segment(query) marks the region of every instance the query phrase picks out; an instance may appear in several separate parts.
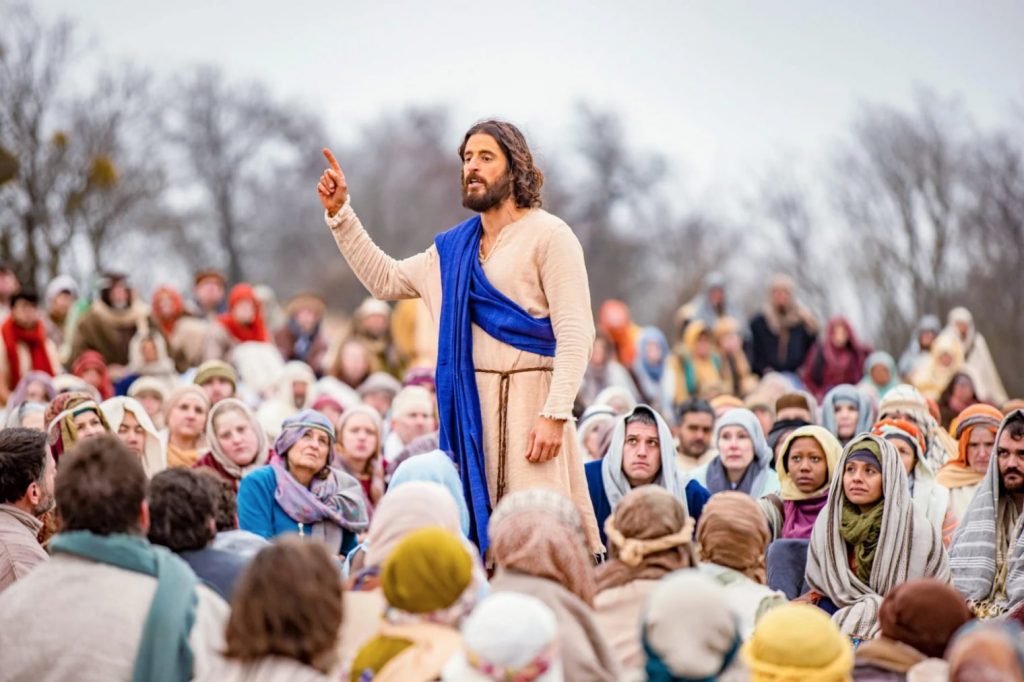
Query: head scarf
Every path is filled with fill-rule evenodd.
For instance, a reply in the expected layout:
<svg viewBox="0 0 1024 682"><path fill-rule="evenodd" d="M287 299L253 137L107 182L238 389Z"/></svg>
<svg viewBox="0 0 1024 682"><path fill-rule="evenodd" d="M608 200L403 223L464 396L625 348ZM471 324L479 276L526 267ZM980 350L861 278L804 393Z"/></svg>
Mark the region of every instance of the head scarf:
<svg viewBox="0 0 1024 682"><path fill-rule="evenodd" d="M128 391L129 397L138 398L142 393L151 392L157 394L161 401L161 410L168 396L168 387L164 382L154 377L141 376L130 384Z"/></svg>
<svg viewBox="0 0 1024 682"><path fill-rule="evenodd" d="M734 490L758 497L765 492L764 487L770 471L772 452L767 443L759 421L754 413L744 408L733 408L716 420L714 438L715 447L720 450L719 441L723 428L740 425L747 433L753 445L753 457L745 473L734 489L729 481L720 454L710 461L707 468L706 487L713 494L723 491Z"/></svg>
<svg viewBox="0 0 1024 682"><path fill-rule="evenodd" d="M927 363L911 376L911 380L924 396L937 400L955 375L964 370L964 350L957 333L947 329L937 337L931 346L929 359ZM944 354L952 355L952 363L944 366L940 361L940 357Z"/></svg>
<svg viewBox="0 0 1024 682"><path fill-rule="evenodd" d="M841 682L852 679L853 655L851 643L822 610L810 605L793 603L775 608L764 615L757 625L753 635L742 648L741 655L749 670L752 681L759 682L799 680L803 682Z"/></svg>
<svg viewBox="0 0 1024 682"><path fill-rule="evenodd" d="M338 420L337 425L337 434L339 442L346 426L353 417L360 415L368 417L377 433L375 453L370 458L367 463L367 467L372 467L372 463L381 457L383 444L383 428L381 414L375 409L363 403L346 409ZM337 467L348 470L349 466L338 456L334 454L333 461ZM361 474L364 472L350 472L356 474Z"/></svg>
<svg viewBox="0 0 1024 682"><path fill-rule="evenodd" d="M470 547L455 534L440 528L424 528L410 534L398 544L382 568L382 590L389 606L377 635L362 647L352 664L353 679L373 679L380 682L437 679L446 662L461 649L461 640L456 629L475 605L487 581L475 566Z"/></svg>
<svg viewBox="0 0 1024 682"><path fill-rule="evenodd" d="M882 636L908 645L928 657L941 658L953 633L974 617L962 595L947 584L932 578L918 578L899 585L890 592L883 601L879 615Z"/></svg>
<svg viewBox="0 0 1024 682"><path fill-rule="evenodd" d="M481 601L462 625L463 651L457 654L445 668L442 677L443 682L492 682L496 680L523 682L563 682L563 672L559 646L559 626L554 613L540 600L528 595L514 592L498 592Z"/></svg>
<svg viewBox="0 0 1024 682"><path fill-rule="evenodd" d="M606 522L605 528L610 544L610 561L600 566L597 573L598 590L602 591L627 584L636 580L655 580L672 571L697 565L697 555L693 543L694 521L687 513L685 505L667 491L657 486L650 485L637 488L626 494Z"/></svg>
<svg viewBox="0 0 1024 682"><path fill-rule="evenodd" d="M369 568L381 566L401 539L414 531L428 526L441 527L456 533L461 532L458 509L449 491L440 484L426 481L411 481L397 487L393 487L384 495L375 511L368 533L365 565Z"/></svg>
<svg viewBox="0 0 1024 682"><path fill-rule="evenodd" d="M798 428L789 434L780 451L776 466L776 471L780 480L783 509L782 524L779 537L790 539L809 539L814 523L827 501L832 479L836 476L838 463L843 449L836 437L822 427L810 425ZM794 442L801 438L812 438L818 443L824 454L827 471L826 479L820 489L807 493L800 491L789 472L788 461L790 449Z"/></svg>
<svg viewBox="0 0 1024 682"><path fill-rule="evenodd" d="M639 336L636 347L636 358L633 365L634 373L640 385L638 386L644 396L651 400L663 401L667 398L671 400L671 396L664 396L661 382L668 363L670 349L667 340L662 332L657 327L646 327ZM661 354L660 360L655 363L649 362L645 348L652 343L659 347Z"/></svg>
<svg viewBox="0 0 1024 682"><path fill-rule="evenodd" d="M236 341L243 342L266 342L270 340L263 318L263 307L250 284L241 283L236 285L231 289L228 300L229 312L222 314L219 318L220 323L226 328ZM249 301L253 307L253 320L247 324L243 324L235 319L232 314L235 307L243 301Z"/></svg>
<svg viewBox="0 0 1024 682"><path fill-rule="evenodd" d="M670 574L658 582L647 598L641 622L641 638L646 657L644 679L661 682L676 680L714 680L735 669L742 636L737 621L729 605L728 590L712 578L692 569L685 569Z"/></svg>
<svg viewBox="0 0 1024 682"><path fill-rule="evenodd" d="M132 397L115 397L101 403L100 408L108 423L112 433L117 434L124 419L126 412L130 412L145 432L142 465L148 479L167 468L166 453L158 432L148 414L140 403Z"/></svg>
<svg viewBox="0 0 1024 682"><path fill-rule="evenodd" d="M108 367L101 354L96 351L89 350L82 353L75 361L72 368L72 373L81 379L86 371L92 369L98 371L100 375L100 385L96 388L100 391L101 398L105 400L113 396L114 392L114 388L109 376Z"/></svg>
<svg viewBox="0 0 1024 682"><path fill-rule="evenodd" d="M616 411L615 403L619 403L624 406L624 412L628 412L634 408L637 404L635 396L627 389L621 386L613 386L607 387L599 392L595 398L591 407L602 406L607 406Z"/></svg>
<svg viewBox="0 0 1024 682"><path fill-rule="evenodd" d="M212 456L223 469L234 478L239 479L268 463L270 456L270 450L268 438L260 425L251 409L242 401L232 398L224 398L211 408L207 418L206 436ZM249 423L257 438L257 446L254 458L249 464L240 466L231 460L225 452L217 436L215 422L217 417L225 411L234 411L240 413Z"/></svg>
<svg viewBox="0 0 1024 682"><path fill-rule="evenodd" d="M762 585L766 582L765 554L770 538L767 522L757 503L748 495L737 492L723 492L713 496L705 505L697 528L696 539L699 545L701 560L736 570Z"/></svg>
<svg viewBox="0 0 1024 682"><path fill-rule="evenodd" d="M965 409L953 421L950 427L950 433L958 444L957 456L943 465L936 476L937 483L949 489L975 485L984 478L984 474L975 470L969 463L967 453L970 439L975 428L984 428L996 433L1003 418L1002 412L988 404L976 404Z"/></svg>
<svg viewBox="0 0 1024 682"><path fill-rule="evenodd" d="M966 357L973 349L976 336L976 330L972 314L967 308L960 306L950 310L947 317L947 328L956 333L956 338L961 344L963 353ZM966 339L961 337L957 323L964 322L968 328Z"/></svg>
<svg viewBox="0 0 1024 682"><path fill-rule="evenodd" d="M850 567L847 543L840 532L844 507L847 503L842 475L834 476L827 504L815 523L809 544L806 579L811 589L829 598L839 608L832 618L845 634L865 639L874 637L879 630L878 613L882 600L896 585L916 577L933 577L948 581L949 566L939 532L913 505L901 460L894 446L879 436L863 434L854 438L845 448L836 472L842 472L850 455L865 449L877 454L882 467L882 512L880 529L868 580L863 582Z"/></svg>
<svg viewBox="0 0 1024 682"><path fill-rule="evenodd" d="M333 451L335 440L335 430L329 419L320 413L307 409L299 412L283 421L281 432L274 444L274 450L281 458L286 458L288 451L311 429L319 430L328 435L330 450Z"/></svg>
<svg viewBox="0 0 1024 682"><path fill-rule="evenodd" d="M398 466L390 481L389 491L394 491L400 487L413 482L421 481L437 483L445 487L458 508L459 516L459 525L463 536L468 536L470 528L469 512L463 492L461 480L454 464L449 456L442 450L434 450L429 453L413 456Z"/></svg>
<svg viewBox="0 0 1024 682"><path fill-rule="evenodd" d="M983 607L986 615L998 614L1024 599L1024 544L1020 535L1020 517L1015 524L1010 537L1004 537L1006 530L1002 514L1016 511L1016 505L1010 500L1004 501L997 456L993 453L986 473L957 528L950 550L950 560L954 587L964 595L976 610ZM1003 431L1012 421L1024 420L1024 410L1018 410L1003 417L996 438L996 448ZM1005 595L992 594L1003 570L1007 573ZM1009 551L1004 550L1007 543L1012 547Z"/></svg>
<svg viewBox="0 0 1024 682"><path fill-rule="evenodd" d="M49 447L54 460L59 463L60 457L78 442L78 430L74 423L75 415L85 411L92 411L96 413L107 432L111 432L110 427L98 403L88 394L80 392L70 392L57 395L50 404L44 414L44 421L47 430Z"/></svg>
<svg viewBox="0 0 1024 682"><path fill-rule="evenodd" d="M997 679L1009 682L1018 682L1024 678L1024 632L1018 622L1007 620L994 621L972 621L961 627L949 645L947 654L949 679L965 680L974 679Z"/></svg>
<svg viewBox="0 0 1024 682"><path fill-rule="evenodd" d="M154 292L152 298L152 314L165 338L171 338L176 322L184 313L184 302L180 293L174 288L170 286L160 286ZM172 304L170 313L166 316L160 301L165 298L169 298Z"/></svg>
<svg viewBox="0 0 1024 682"><path fill-rule="evenodd" d="M885 438L896 437L910 443L915 452L915 464L908 479L914 504L928 519L936 527L946 533L952 533L952 529L946 529L944 521L949 503L949 491L936 484L934 471L925 454L926 439L916 425L907 421L886 419L879 422L873 432Z"/></svg>
<svg viewBox="0 0 1024 682"><path fill-rule="evenodd" d="M46 397L46 401L52 401L57 393L53 383L53 377L45 372L32 370L25 374L18 382L7 403L7 408L8 414L14 414L23 403L26 402L29 386L34 383L39 383L43 385Z"/></svg>
<svg viewBox="0 0 1024 682"><path fill-rule="evenodd" d="M623 454L628 420L639 413L646 413L655 420L660 444L660 469L653 484L666 489L686 506L685 481L678 476L674 437L670 427L657 411L646 405L639 405L627 414L617 418L612 433L610 446L601 464L602 479L611 509L615 509L619 502L632 488L623 470Z"/></svg>
<svg viewBox="0 0 1024 682"><path fill-rule="evenodd" d="M875 351L868 356L864 364L864 378L861 383L868 384L876 390L879 399L884 398L889 391L900 383L899 372L895 360L889 353L882 351ZM889 371L890 378L886 384L882 385L877 384L871 376L871 369L878 365L884 365Z"/></svg>
<svg viewBox="0 0 1024 682"><path fill-rule="evenodd" d="M501 569L555 581L591 607L596 591L596 582L581 518L575 506L570 500L556 492L541 487L507 494L500 502L491 517L488 530L494 559Z"/></svg>
<svg viewBox="0 0 1024 682"><path fill-rule="evenodd" d="M839 439L838 426L835 410L836 406L842 402L852 404L858 411L857 420L854 431L850 438L858 434L869 431L875 420L874 407L870 399L853 385L847 384L842 384L830 390L824 398L821 409L821 425Z"/></svg>
<svg viewBox="0 0 1024 682"><path fill-rule="evenodd" d="M894 417L898 413L910 415L925 437L926 445L925 451L926 457L933 470L938 469L950 458L955 456L955 445L946 432L930 412L928 402L916 388L907 384L901 384L889 392L880 404L878 417L880 420Z"/></svg>
<svg viewBox="0 0 1024 682"><path fill-rule="evenodd" d="M586 459L590 459L590 454L586 447L586 441L592 430L602 429L600 433L605 437L615 426L618 416L611 407L595 404L585 410L579 421L577 428L577 440L580 451Z"/></svg>

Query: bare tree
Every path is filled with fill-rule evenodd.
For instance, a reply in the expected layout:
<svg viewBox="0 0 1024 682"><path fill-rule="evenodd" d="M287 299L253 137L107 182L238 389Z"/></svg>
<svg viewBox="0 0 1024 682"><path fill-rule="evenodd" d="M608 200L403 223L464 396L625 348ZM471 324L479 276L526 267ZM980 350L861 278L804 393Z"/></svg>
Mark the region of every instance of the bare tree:
<svg viewBox="0 0 1024 682"><path fill-rule="evenodd" d="M261 212L267 207L267 197L258 193L282 170L290 167L298 156L309 151L296 148L294 141L302 118L294 109L276 101L257 84L237 85L227 83L217 70L207 67L198 70L173 86L168 97L164 129L172 147L167 161L176 167L180 159L183 171L172 178L182 205L196 218L192 233L183 238L193 240L192 251L205 251L208 260L224 256L229 279L236 282L245 279L246 246L260 234Z"/></svg>
<svg viewBox="0 0 1024 682"><path fill-rule="evenodd" d="M871 307L880 304L883 310L876 336L887 346L896 347L904 341L917 319L923 314L947 310L956 297L967 261L957 251L957 239L969 194L966 169L970 124L958 105L925 92L916 97L916 110L910 113L886 107L868 107L854 125L853 140L838 157L832 191L835 202L848 225L847 244L862 297Z"/></svg>

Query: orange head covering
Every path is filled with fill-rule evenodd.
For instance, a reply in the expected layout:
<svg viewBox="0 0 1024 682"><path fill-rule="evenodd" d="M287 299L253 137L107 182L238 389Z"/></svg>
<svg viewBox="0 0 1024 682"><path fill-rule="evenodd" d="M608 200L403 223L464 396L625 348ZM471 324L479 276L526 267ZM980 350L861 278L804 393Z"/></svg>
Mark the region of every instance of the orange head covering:
<svg viewBox="0 0 1024 682"><path fill-rule="evenodd" d="M899 419L883 419L876 423L873 430L874 435L884 436L884 431L887 426L901 430L908 434L918 442L921 454L927 452L927 443L925 437L917 426L911 422Z"/></svg>
<svg viewBox="0 0 1024 682"><path fill-rule="evenodd" d="M936 478L937 482L948 488L960 487L977 483L984 477L983 473L975 471L968 462L967 449L974 428L986 428L996 433L1003 418L1002 413L991 405L980 403L967 407L951 422L950 433L958 442L957 456L946 463L938 472Z"/></svg>
<svg viewBox="0 0 1024 682"><path fill-rule="evenodd" d="M184 302L182 296L175 288L168 286L160 286L155 291L152 298L152 313L165 337L170 338L176 322L184 313ZM169 314L164 312L163 300L170 299L171 307Z"/></svg>
<svg viewBox="0 0 1024 682"><path fill-rule="evenodd" d="M639 328L632 322L630 310L624 302L614 299L608 299L601 305L598 315L598 326L612 341L616 348L619 362L628 367L632 366L637 353L636 344Z"/></svg>
<svg viewBox="0 0 1024 682"><path fill-rule="evenodd" d="M269 336L264 323L262 311L262 306L253 289L249 284L242 283L234 286L231 290L228 301L229 312L220 316L220 322L231 334L236 341L243 342L251 341L262 342L269 342ZM254 309L253 319L246 325L235 319L232 313L237 305L244 301L250 302Z"/></svg>

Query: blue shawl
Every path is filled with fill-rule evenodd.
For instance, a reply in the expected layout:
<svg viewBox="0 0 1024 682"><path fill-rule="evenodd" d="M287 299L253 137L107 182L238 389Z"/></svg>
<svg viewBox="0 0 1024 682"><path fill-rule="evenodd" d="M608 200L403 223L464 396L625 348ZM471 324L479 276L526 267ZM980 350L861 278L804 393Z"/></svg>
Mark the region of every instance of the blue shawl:
<svg viewBox="0 0 1024 682"><path fill-rule="evenodd" d="M440 449L454 453L470 515L470 537L484 553L488 545L487 529L490 511L490 501L486 477L481 410L473 358L472 324L477 325L495 339L523 351L550 357L555 356L556 342L550 318L536 319L499 291L487 280L479 259L482 226L480 217L476 216L435 237L435 243L440 259L442 298L436 376L436 387L440 427Z"/></svg>

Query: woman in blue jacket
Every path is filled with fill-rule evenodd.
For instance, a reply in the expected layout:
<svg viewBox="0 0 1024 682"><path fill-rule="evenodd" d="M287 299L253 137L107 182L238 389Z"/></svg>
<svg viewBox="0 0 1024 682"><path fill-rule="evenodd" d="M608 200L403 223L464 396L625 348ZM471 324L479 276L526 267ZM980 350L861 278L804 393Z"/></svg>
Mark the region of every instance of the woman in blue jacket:
<svg viewBox="0 0 1024 682"><path fill-rule="evenodd" d="M305 410L283 421L283 430L273 447L280 457L242 479L237 498L240 528L268 538L289 532L311 537L323 542L334 555L343 555L356 545L356 535L365 530L368 524L368 514L359 482L349 474L329 466L330 454L334 449L335 435L334 427L326 417L312 410Z"/></svg>

